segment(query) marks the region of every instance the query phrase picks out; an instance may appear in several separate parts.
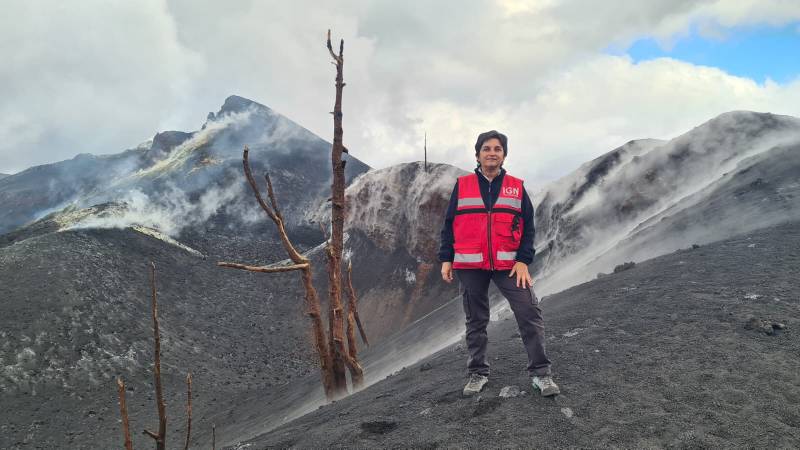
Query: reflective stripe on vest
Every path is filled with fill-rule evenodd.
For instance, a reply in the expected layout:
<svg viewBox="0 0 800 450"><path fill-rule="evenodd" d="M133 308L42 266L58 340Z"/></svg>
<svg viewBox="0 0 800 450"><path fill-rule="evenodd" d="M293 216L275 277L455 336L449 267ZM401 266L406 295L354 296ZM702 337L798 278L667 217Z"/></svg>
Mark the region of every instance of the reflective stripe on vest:
<svg viewBox="0 0 800 450"><path fill-rule="evenodd" d="M496 259L499 260L507 260L505 261L511 260L515 260L517 252L510 252L498 251L496 255Z"/></svg>
<svg viewBox="0 0 800 450"><path fill-rule="evenodd" d="M459 263L476 263L483 262L483 257L482 253L455 253L454 262Z"/></svg>
<svg viewBox="0 0 800 450"><path fill-rule="evenodd" d="M522 202L521 199L510 198L501 196L496 200L494 207L508 206L517 209L521 210L521 206Z"/></svg>
<svg viewBox="0 0 800 450"><path fill-rule="evenodd" d="M462 198L458 199L458 202L457 206L458 208L475 206L484 207L484 203L481 197L476 198Z"/></svg>

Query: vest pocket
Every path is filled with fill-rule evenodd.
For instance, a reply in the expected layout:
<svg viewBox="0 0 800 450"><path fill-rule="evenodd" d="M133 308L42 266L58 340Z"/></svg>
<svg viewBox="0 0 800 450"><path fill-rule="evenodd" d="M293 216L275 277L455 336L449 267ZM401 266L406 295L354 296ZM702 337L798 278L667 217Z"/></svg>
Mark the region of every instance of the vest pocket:
<svg viewBox="0 0 800 450"><path fill-rule="evenodd" d="M496 214L493 218L492 228L496 235L504 237L509 241L517 243L521 240L522 231L522 220L517 216L509 214Z"/></svg>
<svg viewBox="0 0 800 450"><path fill-rule="evenodd" d="M467 245L480 246L481 242L485 240L487 231L486 228L485 214L463 214L456 216L453 223L454 239L456 245Z"/></svg>

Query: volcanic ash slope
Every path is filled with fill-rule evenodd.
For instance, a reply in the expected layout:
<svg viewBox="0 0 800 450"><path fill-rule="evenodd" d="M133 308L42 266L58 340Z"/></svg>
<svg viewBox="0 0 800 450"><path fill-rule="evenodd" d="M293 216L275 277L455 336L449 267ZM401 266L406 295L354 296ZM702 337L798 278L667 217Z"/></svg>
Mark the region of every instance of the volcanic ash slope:
<svg viewBox="0 0 800 450"><path fill-rule="evenodd" d="M121 437L115 378L121 375L126 383L131 426L137 448L150 440L140 432L157 424L152 372L153 348L148 261L155 261L162 346L162 372L169 423L168 446L182 440L185 432L186 372L191 371L194 379L193 446L209 442L213 414L234 409L239 394L248 398L315 371L312 347L306 344L307 329L297 298L295 274L274 274L270 276L218 268L213 259L202 259L185 247L166 242L152 232L130 229L80 229L46 233L0 248L0 406L0 448L92 449L120 447ZM224 438L223 422L217 421L217 439Z"/></svg>
<svg viewBox="0 0 800 450"><path fill-rule="evenodd" d="M461 398L467 353L462 345L453 346L341 401L335 402L249 442L254 449L277 447L453 447L460 448L521 447L763 447L796 448L800 445L800 323L797 312L800 305L800 289L796 282L800 265L800 223L795 222L692 249L681 250L636 265L631 269L586 283L547 298L543 305L546 320L548 352L563 393L553 400L531 394L526 372L524 351L513 319L504 319L489 325L491 381L479 398ZM510 398L498 397L504 386L519 386L525 394Z"/></svg>

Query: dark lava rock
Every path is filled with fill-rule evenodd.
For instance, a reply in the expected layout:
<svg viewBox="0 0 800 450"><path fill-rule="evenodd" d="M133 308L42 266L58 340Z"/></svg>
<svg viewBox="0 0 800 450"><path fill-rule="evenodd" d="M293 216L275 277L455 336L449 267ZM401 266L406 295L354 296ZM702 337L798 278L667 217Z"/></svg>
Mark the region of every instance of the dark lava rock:
<svg viewBox="0 0 800 450"><path fill-rule="evenodd" d="M398 425L396 421L392 419L386 420L380 420L365 422L363 422L359 425L364 432L372 434L384 434L388 433L397 429Z"/></svg>
<svg viewBox="0 0 800 450"><path fill-rule="evenodd" d="M698 244L692 244L692 249L699 249L701 246Z"/></svg>
<svg viewBox="0 0 800 450"><path fill-rule="evenodd" d="M428 362L421 364L419 371L426 371L432 369L432 365Z"/></svg>
<svg viewBox="0 0 800 450"><path fill-rule="evenodd" d="M612 272L617 273L633 268L635 266L635 262L631 261L632 262L626 262L620 265L615 266L614 271Z"/></svg>
<svg viewBox="0 0 800 450"><path fill-rule="evenodd" d="M750 330L755 330L760 331L768 335L776 335L786 328L785 324L769 320L762 319L749 315L743 328Z"/></svg>
<svg viewBox="0 0 800 450"><path fill-rule="evenodd" d="M746 321L744 328L749 330L756 329L760 327L760 319L757 318L752 316L749 316Z"/></svg>

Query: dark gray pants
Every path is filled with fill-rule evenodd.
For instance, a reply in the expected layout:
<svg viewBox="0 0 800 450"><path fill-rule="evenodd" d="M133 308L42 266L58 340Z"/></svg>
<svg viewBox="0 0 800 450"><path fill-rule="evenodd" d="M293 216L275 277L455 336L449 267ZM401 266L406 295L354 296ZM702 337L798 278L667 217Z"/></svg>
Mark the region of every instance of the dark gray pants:
<svg viewBox="0 0 800 450"><path fill-rule="evenodd" d="M470 357L468 363L468 372L489 376L489 369L486 354L488 340L487 327L490 317L490 310L488 292L490 281L494 281L496 286L508 301L516 319L522 340L528 356L528 371L530 375L550 375L551 363L545 354L545 337L543 320L538 299L530 288L521 288L516 286L516 276L508 278L509 271L490 271L471 269L454 270L463 288L463 305L466 316L466 343Z"/></svg>

